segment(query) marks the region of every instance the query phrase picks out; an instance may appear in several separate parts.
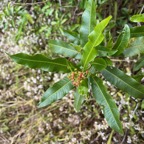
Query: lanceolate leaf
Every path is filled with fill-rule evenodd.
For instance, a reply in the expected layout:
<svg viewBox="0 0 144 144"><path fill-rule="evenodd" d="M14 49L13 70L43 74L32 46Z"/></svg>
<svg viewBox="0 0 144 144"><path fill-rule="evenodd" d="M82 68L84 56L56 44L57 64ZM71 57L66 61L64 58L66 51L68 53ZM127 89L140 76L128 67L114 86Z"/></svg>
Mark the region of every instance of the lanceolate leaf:
<svg viewBox="0 0 144 144"><path fill-rule="evenodd" d="M129 19L133 22L144 22L144 14L136 14L138 15L134 15Z"/></svg>
<svg viewBox="0 0 144 144"><path fill-rule="evenodd" d="M66 43L59 40L55 41L57 40L52 40L51 39L50 44L51 51L57 54L60 54L66 57L73 57L77 55L78 53L72 46Z"/></svg>
<svg viewBox="0 0 144 144"><path fill-rule="evenodd" d="M64 31L64 35L72 42L76 43L76 45L79 41L79 37L78 33L71 31Z"/></svg>
<svg viewBox="0 0 144 144"><path fill-rule="evenodd" d="M140 58L134 66L134 71L136 71L143 67L144 67L144 56Z"/></svg>
<svg viewBox="0 0 144 144"><path fill-rule="evenodd" d="M120 89L132 96L136 98L144 98L144 86L139 83L134 79L127 75L122 71L118 69L113 67L111 68L112 67L107 67L106 69L102 71L102 73L106 80L107 80L115 86Z"/></svg>
<svg viewBox="0 0 144 144"><path fill-rule="evenodd" d="M77 112L79 112L81 108L81 106L84 100L84 96L79 94L78 92L75 92L74 97L74 107Z"/></svg>
<svg viewBox="0 0 144 144"><path fill-rule="evenodd" d="M118 109L114 101L111 96L107 93L106 89L103 84L101 79L100 79L97 77L91 77L90 80L92 84L92 88L93 96L96 100L97 103L103 106L104 114L107 121L110 127L116 131L122 134L123 133L122 126L121 122L120 121Z"/></svg>
<svg viewBox="0 0 144 144"><path fill-rule="evenodd" d="M103 46L99 46L96 48L98 51L98 56L102 57L114 55L117 51L118 50L112 50L107 48Z"/></svg>
<svg viewBox="0 0 144 144"><path fill-rule="evenodd" d="M130 28L131 39L133 37L139 37L144 36L144 26L137 26L139 27L134 27Z"/></svg>
<svg viewBox="0 0 144 144"><path fill-rule="evenodd" d="M11 55L10 56L16 63L21 64L25 66L27 66L31 68L38 68L45 71L56 72L68 72L71 70L67 69L71 66L71 63L65 59L64 58L60 58L54 59L52 60L40 54L32 55L30 55L22 53L17 53L19 54Z"/></svg>
<svg viewBox="0 0 144 144"><path fill-rule="evenodd" d="M74 106L77 112L79 112L82 104L84 100L88 93L88 80L86 79L84 79L80 84L77 89L76 93L74 95Z"/></svg>
<svg viewBox="0 0 144 144"><path fill-rule="evenodd" d="M125 57L130 57L141 54L142 53L144 53L144 37L138 37L136 38L131 40L129 45L127 49L125 49L124 53Z"/></svg>
<svg viewBox="0 0 144 144"><path fill-rule="evenodd" d="M91 33L90 33L88 38L89 38L87 43L86 44L83 49L83 52L82 61L84 69L85 70L87 69L89 62L93 61L94 59L97 55L97 50L94 48L97 46L103 41L104 37L102 33L102 32L107 25L111 18L111 16L109 16L109 17L100 22Z"/></svg>
<svg viewBox="0 0 144 144"><path fill-rule="evenodd" d="M88 81L89 80L85 79L83 80L82 80L80 84L77 89L78 89L78 92L80 95L87 96L88 92Z"/></svg>
<svg viewBox="0 0 144 144"><path fill-rule="evenodd" d="M80 34L81 44L83 47L88 40L88 37L89 33L93 30L96 24L96 8L94 0L88 0L86 4L86 9L83 14L82 17L82 24L80 30Z"/></svg>
<svg viewBox="0 0 144 144"><path fill-rule="evenodd" d="M113 65L112 61L108 58L107 57L103 57L103 58L105 61L107 65L108 66L112 66Z"/></svg>
<svg viewBox="0 0 144 144"><path fill-rule="evenodd" d="M39 107L43 107L47 106L56 101L63 98L69 91L73 89L73 84L72 86L71 80L70 80L66 77L64 78L58 82L56 83L46 91L42 97L41 101L39 105Z"/></svg>
<svg viewBox="0 0 144 144"><path fill-rule="evenodd" d="M94 66L95 69L99 71L100 71L106 68L107 66L107 65L106 61L102 58L95 58L95 60L91 63L93 67Z"/></svg>
<svg viewBox="0 0 144 144"><path fill-rule="evenodd" d="M32 17L29 13L25 12L24 14L23 12L23 16L32 24L34 23L34 21Z"/></svg>
<svg viewBox="0 0 144 144"><path fill-rule="evenodd" d="M127 46L130 38L130 30L128 25L125 25L123 32L120 34L116 42L113 47L114 50L117 50L117 52L113 55L116 56L122 53Z"/></svg>

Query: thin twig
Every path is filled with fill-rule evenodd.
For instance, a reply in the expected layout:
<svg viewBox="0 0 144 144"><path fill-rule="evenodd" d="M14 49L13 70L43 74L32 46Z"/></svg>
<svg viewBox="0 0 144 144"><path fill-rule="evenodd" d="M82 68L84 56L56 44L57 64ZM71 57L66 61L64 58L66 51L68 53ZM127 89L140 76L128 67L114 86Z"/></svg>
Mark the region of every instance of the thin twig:
<svg viewBox="0 0 144 144"><path fill-rule="evenodd" d="M115 59L110 59L115 62L119 62L124 61L125 62L130 61L135 62L135 60L127 60Z"/></svg>
<svg viewBox="0 0 144 144"><path fill-rule="evenodd" d="M124 144L128 131L127 129L125 133L125 134L123 138L123 139L120 144Z"/></svg>
<svg viewBox="0 0 144 144"><path fill-rule="evenodd" d="M144 8L144 6L142 6L142 7L139 14L141 14L143 12ZM141 26L141 24L142 23L138 22L138 26Z"/></svg>
<svg viewBox="0 0 144 144"><path fill-rule="evenodd" d="M128 129L127 129L123 138L122 142L119 144L123 144L125 141L128 131ZM133 113L133 117L134 117L134 113L135 115L137 108L138 110L139 103L137 103ZM130 123L131 119L131 117L129 121Z"/></svg>
<svg viewBox="0 0 144 144"><path fill-rule="evenodd" d="M133 117L134 115L135 114L137 109L139 105L139 103L137 103L133 113Z"/></svg>
<svg viewBox="0 0 144 144"><path fill-rule="evenodd" d="M62 7L61 0L59 0L60 9L62 12Z"/></svg>
<svg viewBox="0 0 144 144"><path fill-rule="evenodd" d="M140 15L142 13L144 9L144 4L143 7L141 8Z"/></svg>

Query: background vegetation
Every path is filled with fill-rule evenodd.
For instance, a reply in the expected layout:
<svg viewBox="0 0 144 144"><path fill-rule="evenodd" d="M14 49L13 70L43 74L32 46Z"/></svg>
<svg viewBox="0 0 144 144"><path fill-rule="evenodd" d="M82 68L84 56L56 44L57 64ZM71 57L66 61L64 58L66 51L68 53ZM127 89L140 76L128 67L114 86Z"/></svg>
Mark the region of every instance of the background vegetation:
<svg viewBox="0 0 144 144"><path fill-rule="evenodd" d="M0 143L7 144L41 144L45 143L56 144L62 144L64 143L73 144L77 143L86 144L106 143L110 141L113 143L133 143L135 144L144 143L144 124L143 126L144 119L143 115L144 111L144 102L141 100L136 100L128 96L120 91L116 91L110 84L106 82L115 100L119 107L120 112L125 134L122 136L117 133L113 133L103 118L102 112L99 106L96 104L94 99L92 98L85 102L81 112L77 113L74 111L73 104L73 91L68 96L46 108L38 109L37 105L44 91L51 85L63 77L63 75L55 73L49 73L31 69L13 63L2 51L10 53L24 52L29 53L48 53L51 55L48 45L50 39L59 39L68 40L62 35L66 29L76 30L81 20L80 17L84 8L85 2L87 0L54 0L16 0L14 1L1 1L0 6L0 83ZM137 24L130 23L129 18L130 16L143 12L143 0L97 0L97 19L100 20L112 14L113 18L105 34L111 29L113 37L116 37L126 23L130 26ZM136 56L132 59L113 59L116 66L122 69L129 75L133 73L132 67L137 58Z"/></svg>

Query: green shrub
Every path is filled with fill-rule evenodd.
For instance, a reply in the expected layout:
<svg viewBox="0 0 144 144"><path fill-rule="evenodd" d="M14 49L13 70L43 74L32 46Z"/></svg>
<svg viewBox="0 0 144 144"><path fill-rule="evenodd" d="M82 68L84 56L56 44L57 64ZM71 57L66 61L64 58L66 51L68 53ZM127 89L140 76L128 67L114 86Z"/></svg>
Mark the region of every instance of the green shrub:
<svg viewBox="0 0 144 144"><path fill-rule="evenodd" d="M111 58L121 56L133 56L144 52L142 47L137 44L143 44L143 26L131 28L126 24L115 42L113 42L110 32L108 38L102 33L105 29L112 17L111 15L100 22L96 21L96 11L95 2L92 0L88 0L85 10L82 16L82 22L79 29L79 33L70 30L65 32L65 35L69 38L69 43L66 43L60 40L51 40L49 43L52 52L60 56L59 57L53 58L39 54L32 55L28 55L23 53L19 53L14 55L9 55L13 60L19 64L33 68L37 68L45 71L67 73L67 76L62 79L47 90L42 97L39 107L43 107L47 106L56 101L64 97L71 90L75 90L74 99L74 106L76 111L79 111L83 102L88 96L92 94L98 104L102 106L105 117L110 127L121 134L123 134L122 126L118 109L113 99L108 92L103 82L102 76L108 81L119 89L127 93L131 96L135 98L144 98L144 86L142 85L136 80L130 76L127 75L122 71L114 66L113 65ZM144 65L143 56L136 64L134 68L136 71ZM141 22L141 18L133 17L132 16L131 20L137 19L136 22ZM133 48L137 45L137 49Z"/></svg>

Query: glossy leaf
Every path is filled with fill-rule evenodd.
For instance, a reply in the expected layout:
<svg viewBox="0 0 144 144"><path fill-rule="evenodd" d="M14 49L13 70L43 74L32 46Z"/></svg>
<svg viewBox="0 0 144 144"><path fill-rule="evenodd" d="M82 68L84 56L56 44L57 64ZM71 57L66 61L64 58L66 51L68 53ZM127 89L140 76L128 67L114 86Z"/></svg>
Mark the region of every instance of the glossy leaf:
<svg viewBox="0 0 144 144"><path fill-rule="evenodd" d="M108 66L112 66L113 64L113 63L109 58L105 57L102 58L105 60L105 61L107 65Z"/></svg>
<svg viewBox="0 0 144 144"><path fill-rule="evenodd" d="M80 29L80 36L81 44L83 47L88 40L88 36L90 33L94 28L96 24L96 8L94 0L88 0L86 4L86 8L82 16L82 23Z"/></svg>
<svg viewBox="0 0 144 144"><path fill-rule="evenodd" d="M77 90L75 94L74 95L74 106L77 112L79 112L82 104L84 100L88 93L88 80L86 79L84 79L77 88Z"/></svg>
<svg viewBox="0 0 144 144"><path fill-rule="evenodd" d="M143 67L144 67L144 56L142 57L138 60L134 66L134 69L132 70L136 71Z"/></svg>
<svg viewBox="0 0 144 144"><path fill-rule="evenodd" d="M103 57L110 56L114 55L117 51L118 50L112 50L107 48L103 46L99 46L96 48L98 52L98 56Z"/></svg>
<svg viewBox="0 0 144 144"><path fill-rule="evenodd" d="M106 48L111 50L113 46L114 42L113 44L113 38L111 33L109 31L108 37L108 41L106 47Z"/></svg>
<svg viewBox="0 0 144 144"><path fill-rule="evenodd" d="M87 96L88 92L88 81L89 80L85 79L83 80L82 80L80 84L77 89L78 89L78 92L80 95Z"/></svg>
<svg viewBox="0 0 144 144"><path fill-rule="evenodd" d="M73 89L73 86L71 80L70 80L66 77L64 78L58 82L56 83L46 91L43 95L40 104L39 102L39 107L43 107L47 106L56 101L63 98L69 91Z"/></svg>
<svg viewBox="0 0 144 144"><path fill-rule="evenodd" d="M86 70L88 66L89 62L93 61L94 59L97 55L97 50L94 48L97 46L103 41L104 37L102 33L102 32L109 22L112 17L110 15L109 17L105 19L98 24L97 25L94 30L90 33L88 38L89 38L87 43L86 44L83 49L82 62L84 70Z"/></svg>
<svg viewBox="0 0 144 144"><path fill-rule="evenodd" d="M81 59L81 53L82 47L79 45L78 45L71 43L70 45L77 51L77 55L73 58L77 59Z"/></svg>
<svg viewBox="0 0 144 144"><path fill-rule="evenodd" d="M107 65L106 61L102 58L95 58L95 60L91 63L93 67L94 66L95 69L99 71L100 71L106 68L107 66Z"/></svg>
<svg viewBox="0 0 144 144"><path fill-rule="evenodd" d="M144 14L136 14L138 15L133 15L130 19L130 21L135 22L144 22Z"/></svg>
<svg viewBox="0 0 144 144"><path fill-rule="evenodd" d="M81 108L82 104L84 100L85 99L83 95L81 95L76 91L74 95L74 107L77 112L79 112Z"/></svg>
<svg viewBox="0 0 144 144"><path fill-rule="evenodd" d="M59 58L55 59L52 60L40 54L32 55L30 55L22 53L17 53L19 54L11 55L10 56L16 63L21 64L25 66L27 66L31 68L37 68L45 71L56 72L68 72L71 70L67 69L72 65L70 62L63 58Z"/></svg>
<svg viewBox="0 0 144 144"><path fill-rule="evenodd" d="M107 80L115 86L120 89L132 96L136 98L144 98L144 86L139 83L134 79L127 75L122 71L114 67L110 68L112 67L107 67L106 69L102 71L102 73L106 80Z"/></svg>
<svg viewBox="0 0 144 144"><path fill-rule="evenodd" d="M127 46L130 38L130 30L128 25L125 25L125 26L122 32L119 36L116 42L113 47L114 50L118 50L117 51L114 55L115 56L117 56L122 53Z"/></svg>
<svg viewBox="0 0 144 144"><path fill-rule="evenodd" d="M138 37L136 38L131 40L129 45L127 49L125 49L124 53L125 57L130 57L141 54L142 53L144 53L144 37Z"/></svg>
<svg viewBox="0 0 144 144"><path fill-rule="evenodd" d="M51 51L57 54L60 54L66 57L73 57L77 55L78 53L72 46L62 41L58 40L57 41L55 40L51 40L49 46L50 44Z"/></svg>
<svg viewBox="0 0 144 144"><path fill-rule="evenodd" d="M123 133L122 126L121 121L120 123L120 118L119 114L118 109L113 99L112 98L107 92L106 88L105 88L101 79L97 77L91 77L90 80L92 84L92 90L93 96L96 100L96 102L102 106L103 106L104 115L110 127L116 131L122 134Z"/></svg>
<svg viewBox="0 0 144 144"><path fill-rule="evenodd" d="M79 42L79 37L77 33L72 31L64 31L64 35L72 42L77 43Z"/></svg>
<svg viewBox="0 0 144 144"><path fill-rule="evenodd" d="M144 26L137 26L139 27L134 27L130 28L131 39L133 37L139 37L144 36Z"/></svg>

